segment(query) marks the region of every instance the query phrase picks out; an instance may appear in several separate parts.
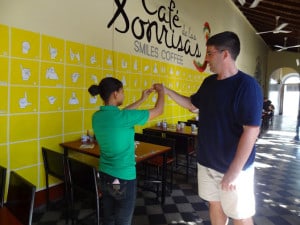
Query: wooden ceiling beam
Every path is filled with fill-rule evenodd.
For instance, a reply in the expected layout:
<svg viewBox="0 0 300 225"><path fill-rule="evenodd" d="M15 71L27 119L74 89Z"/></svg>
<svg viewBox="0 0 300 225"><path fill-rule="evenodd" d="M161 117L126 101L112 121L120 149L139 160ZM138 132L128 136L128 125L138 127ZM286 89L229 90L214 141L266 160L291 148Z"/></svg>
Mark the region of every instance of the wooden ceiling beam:
<svg viewBox="0 0 300 225"><path fill-rule="evenodd" d="M276 7L283 10L285 9L293 11L298 11L300 10L300 6L299 1L289 1L291 3L287 4L286 3L287 1L277 1L279 0L273 1L269 1L265 0L260 3L257 8L259 7L259 8L263 7L262 8L266 5L267 6L271 6L271 8L275 8Z"/></svg>
<svg viewBox="0 0 300 225"><path fill-rule="evenodd" d="M289 33L269 33L261 34L261 36L265 42L270 48L275 50L273 45L284 45L284 38L287 37L286 46L296 45L300 43L300 0L264 0L260 2L256 8L248 8L254 0L247 0L243 7L241 6L237 0L234 0L235 4L242 13L253 27L259 32L267 31L271 31L276 28L276 16L280 16L278 23L278 25L285 23L289 24L282 30L289 30L293 32ZM298 52L299 48L294 48L293 49L289 49L286 51Z"/></svg>

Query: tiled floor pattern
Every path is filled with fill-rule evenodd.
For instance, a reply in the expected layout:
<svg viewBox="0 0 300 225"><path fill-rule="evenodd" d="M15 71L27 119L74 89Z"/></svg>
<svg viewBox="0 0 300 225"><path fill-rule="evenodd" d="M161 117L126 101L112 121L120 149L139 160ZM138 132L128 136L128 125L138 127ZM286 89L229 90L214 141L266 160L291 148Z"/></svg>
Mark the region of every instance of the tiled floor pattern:
<svg viewBox="0 0 300 225"><path fill-rule="evenodd" d="M257 142L256 177L256 190L257 212L254 218L255 225L300 225L300 144L293 141L295 134L294 122L283 117L277 116L269 130L263 133ZM168 224L210 225L207 204L197 196L197 190L196 177L191 177L187 183L182 175L176 175L174 188L172 194L167 196L165 204L161 205L152 192L139 191L133 220L133 225L164 225ZM63 211L57 205L48 210L42 209L36 210L33 220L33 224L44 225L65 224L64 215ZM81 216L91 211L87 205L83 201L78 207L78 215ZM93 216L90 220L85 220L83 224L93 224Z"/></svg>

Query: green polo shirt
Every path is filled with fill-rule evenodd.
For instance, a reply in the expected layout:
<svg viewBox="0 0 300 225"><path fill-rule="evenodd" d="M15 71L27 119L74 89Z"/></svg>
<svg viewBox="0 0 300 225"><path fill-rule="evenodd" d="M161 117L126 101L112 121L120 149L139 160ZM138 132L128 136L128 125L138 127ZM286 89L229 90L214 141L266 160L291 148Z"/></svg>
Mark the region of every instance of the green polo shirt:
<svg viewBox="0 0 300 225"><path fill-rule="evenodd" d="M101 106L99 111L95 112L92 118L92 124L96 139L100 147L101 151L99 163L99 170L112 176L127 180L131 180L136 178L135 159L134 125L144 125L148 121L149 115L149 110L121 110L115 106Z"/></svg>

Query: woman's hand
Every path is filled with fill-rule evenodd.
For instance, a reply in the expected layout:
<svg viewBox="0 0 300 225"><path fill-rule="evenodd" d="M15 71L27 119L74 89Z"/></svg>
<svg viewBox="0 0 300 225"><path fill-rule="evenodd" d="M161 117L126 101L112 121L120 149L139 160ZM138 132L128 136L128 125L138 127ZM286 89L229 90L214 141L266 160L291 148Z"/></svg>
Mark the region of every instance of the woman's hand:
<svg viewBox="0 0 300 225"><path fill-rule="evenodd" d="M142 101L145 101L154 90L153 88L151 88L143 90L141 98Z"/></svg>

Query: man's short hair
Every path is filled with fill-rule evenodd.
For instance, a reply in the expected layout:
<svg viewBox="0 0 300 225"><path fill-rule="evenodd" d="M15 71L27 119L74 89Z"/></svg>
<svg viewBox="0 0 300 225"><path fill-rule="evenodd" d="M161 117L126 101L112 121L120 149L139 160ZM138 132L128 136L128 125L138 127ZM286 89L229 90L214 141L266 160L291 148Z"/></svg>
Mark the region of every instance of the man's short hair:
<svg viewBox="0 0 300 225"><path fill-rule="evenodd" d="M206 46L214 46L219 50L227 50L230 52L231 56L235 61L240 52L240 41L237 35L233 32L229 31L224 31L226 32L219 33L212 36L207 40Z"/></svg>

